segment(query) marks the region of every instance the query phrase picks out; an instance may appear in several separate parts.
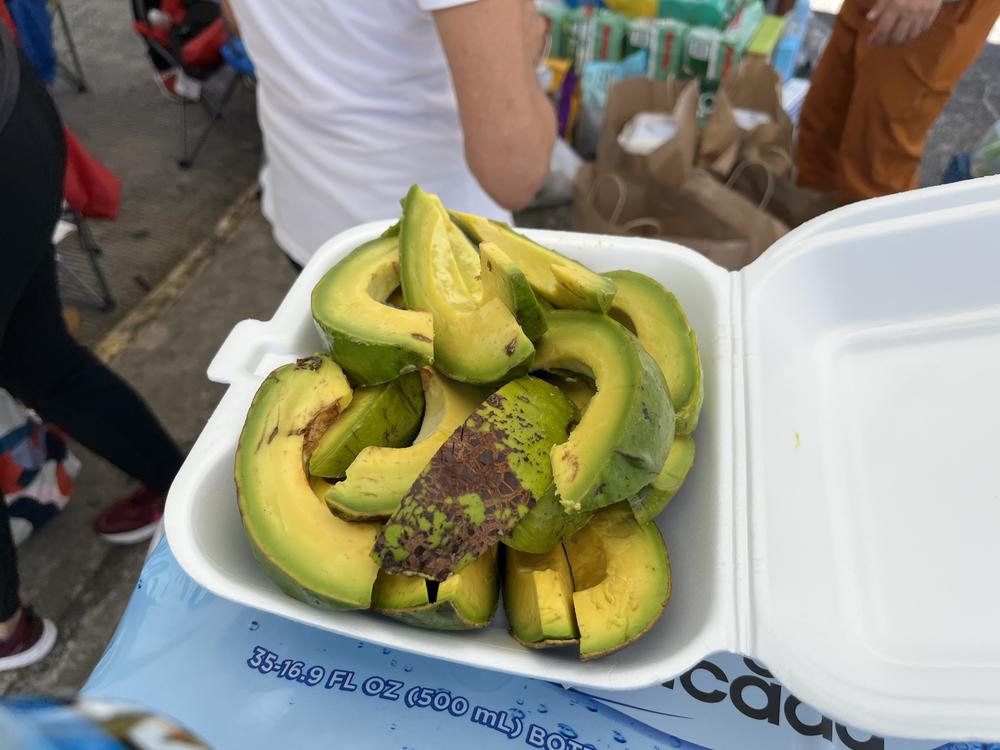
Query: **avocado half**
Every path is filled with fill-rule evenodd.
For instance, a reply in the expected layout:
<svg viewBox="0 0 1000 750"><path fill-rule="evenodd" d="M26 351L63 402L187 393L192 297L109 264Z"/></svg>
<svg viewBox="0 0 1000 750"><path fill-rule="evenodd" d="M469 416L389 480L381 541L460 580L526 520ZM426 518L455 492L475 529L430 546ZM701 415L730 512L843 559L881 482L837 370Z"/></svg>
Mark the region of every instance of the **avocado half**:
<svg viewBox="0 0 1000 750"><path fill-rule="evenodd" d="M290 596L321 608L340 610L368 608L378 567L371 559L371 551L380 527L374 524L352 524L335 517L314 492L305 466L309 453L330 422L336 419L351 401L352 391L340 367L325 355L315 355L277 369L263 381L252 403L238 444L235 471L238 503L245 532L255 558L273 581Z"/></svg>
<svg viewBox="0 0 1000 750"><path fill-rule="evenodd" d="M566 441L551 448L551 462L557 493L564 509L569 513L593 510L630 497L652 481L663 467L674 436L674 415L663 373L630 332L609 317L586 311L557 310L547 314L548 331L538 342L533 369L576 372L594 381L597 391L590 400L585 413Z"/></svg>
<svg viewBox="0 0 1000 750"><path fill-rule="evenodd" d="M330 269L313 289L311 300L312 317L329 347L331 356L343 369L355 384L370 385L388 382L407 372L429 365L433 360L434 327L431 315L426 312L399 309L386 304L387 299L399 286L399 239L389 235L361 245Z"/></svg>
<svg viewBox="0 0 1000 750"><path fill-rule="evenodd" d="M450 219L439 198L414 186L406 196L400 231L400 277L407 308L428 312L432 316L434 335L434 367L450 377L463 382L485 384L500 383L524 373L535 349L508 307L499 298L484 299L481 279L481 263L475 248Z"/></svg>
<svg viewBox="0 0 1000 750"><path fill-rule="evenodd" d="M681 435L691 434L697 426L704 395L701 360L696 336L681 305L675 296L654 280L642 274L621 269L603 275L616 283L618 290L609 314L636 334L641 344L661 369L666 380L676 416L676 432Z"/></svg>

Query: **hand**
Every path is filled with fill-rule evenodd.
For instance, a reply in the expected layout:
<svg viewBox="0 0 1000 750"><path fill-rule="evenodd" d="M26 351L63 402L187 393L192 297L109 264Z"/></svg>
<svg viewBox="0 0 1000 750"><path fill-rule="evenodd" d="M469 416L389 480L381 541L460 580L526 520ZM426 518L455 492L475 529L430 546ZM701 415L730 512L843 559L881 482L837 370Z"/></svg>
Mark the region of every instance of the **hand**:
<svg viewBox="0 0 1000 750"><path fill-rule="evenodd" d="M869 22L878 22L868 40L872 44L903 45L922 35L933 23L942 5L942 0L878 0L866 17Z"/></svg>
<svg viewBox="0 0 1000 750"><path fill-rule="evenodd" d="M539 65L544 57L548 34L547 23L538 11L534 0L522 0L523 36L525 44L525 51L533 69Z"/></svg>

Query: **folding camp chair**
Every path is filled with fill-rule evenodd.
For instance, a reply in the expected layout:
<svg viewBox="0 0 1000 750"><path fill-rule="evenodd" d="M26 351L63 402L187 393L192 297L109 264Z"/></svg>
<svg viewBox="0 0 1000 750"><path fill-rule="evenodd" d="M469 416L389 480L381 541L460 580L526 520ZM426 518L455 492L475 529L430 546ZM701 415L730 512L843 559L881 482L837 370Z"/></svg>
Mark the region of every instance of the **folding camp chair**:
<svg viewBox="0 0 1000 750"><path fill-rule="evenodd" d="M53 244L57 246L64 238L76 232L80 249L86 257L93 272L94 282L88 281L69 264L57 249L56 260L59 268L69 276L89 297L98 311L107 313L116 307L116 302L100 263L103 251L94 238L86 219L65 205L62 216L56 227L53 238Z"/></svg>
<svg viewBox="0 0 1000 750"><path fill-rule="evenodd" d="M88 90L88 85L77 50L71 31L70 25L63 6L63 0L50 0L49 5L54 11L58 19L72 62L72 70L57 57L58 66L65 76L76 88L78 92L83 93Z"/></svg>
<svg viewBox="0 0 1000 750"><path fill-rule="evenodd" d="M181 168L190 169L233 95L240 80L248 76L244 70L229 62L232 52L228 56L225 48L232 40L227 41L228 33L217 3L204 0L132 0L134 27L147 45L151 60L158 72L176 70L199 82L206 81L223 68L228 68L229 77L218 99L211 101L203 94L204 88L198 93L197 101L207 113L209 119L198 135L192 138L189 131L189 111L191 99L181 96L181 128L182 150L178 163ZM156 28L150 21L152 10L170 18L174 24L168 29Z"/></svg>

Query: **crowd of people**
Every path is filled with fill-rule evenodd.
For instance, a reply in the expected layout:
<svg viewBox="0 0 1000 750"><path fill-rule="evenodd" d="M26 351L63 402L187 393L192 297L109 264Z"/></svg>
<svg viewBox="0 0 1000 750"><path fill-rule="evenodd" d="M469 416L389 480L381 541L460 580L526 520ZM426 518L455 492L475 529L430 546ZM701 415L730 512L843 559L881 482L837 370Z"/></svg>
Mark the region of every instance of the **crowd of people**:
<svg viewBox="0 0 1000 750"><path fill-rule="evenodd" d="M436 194L452 209L502 218L528 204L546 177L556 137L556 117L535 73L545 48L546 28L532 0L369 0L365 3L230 0L224 4L232 31L241 35L256 71L258 112L267 159L262 171L263 209L281 249L300 267L327 238L353 225L398 213L398 199L414 181ZM32 71L3 15L0 4L0 386L140 483L136 492L109 505L96 521L96 531L111 541L134 543L150 538L162 515L167 490L184 457L136 392L74 340L64 325L58 293L52 234L61 210L65 148L62 124L49 93ZM843 203L913 188L927 133L963 72L975 59L1000 11L999 0L845 0L801 114L797 165L802 185L833 194ZM15 549L0 496L0 672L42 660L55 641L55 627L21 602Z"/></svg>

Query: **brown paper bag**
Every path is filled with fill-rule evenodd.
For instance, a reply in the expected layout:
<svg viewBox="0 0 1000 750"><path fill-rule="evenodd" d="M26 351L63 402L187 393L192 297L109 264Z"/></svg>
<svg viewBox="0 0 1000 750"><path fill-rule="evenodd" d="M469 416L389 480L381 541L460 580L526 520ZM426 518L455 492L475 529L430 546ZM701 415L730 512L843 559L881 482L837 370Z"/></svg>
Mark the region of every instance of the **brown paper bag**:
<svg viewBox="0 0 1000 750"><path fill-rule="evenodd" d="M793 124L781 104L781 88L779 76L765 59L757 56L747 56L726 79L715 97L712 112L702 132L697 164L719 175L726 175L741 161L749 160L766 164L773 174L788 178L793 170ZM760 124L748 131L742 131L733 113L734 109L745 109L764 113L771 117L771 122Z"/></svg>
<svg viewBox="0 0 1000 750"><path fill-rule="evenodd" d="M741 143L743 134L733 115L729 99L723 94L717 93L709 98L711 111L701 131L696 165L721 176L727 176L736 165L739 159Z"/></svg>
<svg viewBox="0 0 1000 750"><path fill-rule="evenodd" d="M807 221L840 205L834 195L800 187L792 179L774 174L765 163L748 160L740 163L732 172L727 181L728 186L762 208L790 228L794 228Z"/></svg>
<svg viewBox="0 0 1000 750"><path fill-rule="evenodd" d="M743 135L741 141L740 160L749 159L765 163L775 175L789 176L794 166L793 149L793 125L782 105L780 77L766 59L758 56L748 56L724 82L720 92L726 96L731 107L747 109L763 112L771 116L772 122L759 125Z"/></svg>
<svg viewBox="0 0 1000 750"><path fill-rule="evenodd" d="M611 173L597 174L592 165L586 164L579 171L574 185L573 226L575 230L592 233L651 237L671 241L694 249L727 269L736 270L751 262L785 231L783 226L746 199L730 190L703 170L693 170L678 189L666 189L650 180Z"/></svg>
<svg viewBox="0 0 1000 750"><path fill-rule="evenodd" d="M698 133L698 85L696 81L654 81L644 78L634 78L619 82L610 89L605 116L597 148L596 169L599 174L612 173L637 176L650 179L668 187L676 187L682 182L693 164L697 147ZM677 125L677 133L673 138L648 155L637 155L626 152L618 143L618 135L631 118L641 112L659 112L672 113Z"/></svg>

